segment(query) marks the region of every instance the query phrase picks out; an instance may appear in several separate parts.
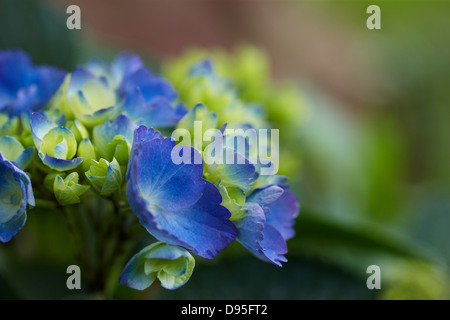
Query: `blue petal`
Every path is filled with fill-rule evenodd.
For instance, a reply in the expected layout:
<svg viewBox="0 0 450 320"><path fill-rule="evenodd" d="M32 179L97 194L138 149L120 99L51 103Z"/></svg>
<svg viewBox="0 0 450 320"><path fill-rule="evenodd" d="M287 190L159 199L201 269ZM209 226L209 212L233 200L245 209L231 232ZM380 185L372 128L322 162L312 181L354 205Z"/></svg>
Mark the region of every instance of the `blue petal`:
<svg viewBox="0 0 450 320"><path fill-rule="evenodd" d="M16 219L4 224L0 224L0 242L1 242L5 243L11 241L12 237L16 235L25 224L26 223L27 215L25 211L24 211L20 217Z"/></svg>
<svg viewBox="0 0 450 320"><path fill-rule="evenodd" d="M262 254L263 249L260 244L263 239L263 232L265 221L265 215L263 210L258 204L252 203L246 203L244 207L247 211L247 213L245 217L235 222L236 226L238 230L238 235L237 240L245 247L251 252L255 254Z"/></svg>
<svg viewBox="0 0 450 320"><path fill-rule="evenodd" d="M211 258L228 245L236 236L236 230L234 226L229 220L231 213L224 207L220 205L222 199L218 190L214 185L202 179L203 170L201 164L193 164L197 151L191 147L191 164L184 163L177 165L172 162L171 155L172 150L175 146L175 142L169 139L160 140L160 135L152 130L145 130L145 127L141 127L136 130L135 141L127 174L127 197L131 207L140 220L142 225L154 236L161 241L184 247L205 258Z"/></svg>
<svg viewBox="0 0 450 320"><path fill-rule="evenodd" d="M141 91L145 102L151 102L155 98L159 97L163 97L170 101L176 100L177 94L170 83L162 77L156 76L147 69L142 68L144 69L140 69L124 79L122 83L120 91L123 93L131 93L138 87Z"/></svg>
<svg viewBox="0 0 450 320"><path fill-rule="evenodd" d="M284 256L288 251L286 243L279 231L270 224L266 223L263 230L263 240L259 243L263 249L262 255L259 256L269 262L281 267L281 262L287 262L287 260Z"/></svg>
<svg viewBox="0 0 450 320"><path fill-rule="evenodd" d="M286 242L278 231L274 227L267 223L263 209L258 204L251 202L247 202L244 207L247 211L247 215L243 218L235 222L238 229L238 241L252 253L261 259L272 263L278 266L281 266L281 262L287 261L284 256L287 252Z"/></svg>
<svg viewBox="0 0 450 320"><path fill-rule="evenodd" d="M160 132L156 131L152 128L148 128L142 125L135 130L134 135L133 144L137 147L139 147L142 143L154 140L154 139L163 140L164 140L164 138Z"/></svg>
<svg viewBox="0 0 450 320"><path fill-rule="evenodd" d="M144 198L149 205L157 206L166 211L177 211L189 207L198 201L201 196L206 183L201 179L203 172L203 168L202 164L194 164L194 157L198 157L195 149L191 148L191 164L183 163L178 165L173 162L171 158L171 154L172 150L175 146L175 142L168 138L164 140L155 139L141 143L140 148L135 150L135 154L133 160L129 167L131 171L128 184L133 195L137 195Z"/></svg>
<svg viewBox="0 0 450 320"><path fill-rule="evenodd" d="M70 81L67 90L67 94L69 98L72 96L76 95L83 88L86 83L94 79L96 79L95 75L89 71L85 68L80 66L75 68L71 75Z"/></svg>
<svg viewBox="0 0 450 320"><path fill-rule="evenodd" d="M130 154L126 177L129 180L132 169L132 166L135 161L135 157L141 148L141 146L144 142L148 142L155 139L164 140L164 138L160 132L156 131L152 128L146 129L148 128L142 125L137 128L134 133L133 143L132 148Z"/></svg>
<svg viewBox="0 0 450 320"><path fill-rule="evenodd" d="M98 59L93 59L83 66L84 68L91 73L98 77L105 77L112 86L112 88L117 89L121 85L123 80L131 75L135 72L145 67L141 59L136 55L132 54L128 52L123 52L115 57L114 61L110 64L106 63L102 60Z"/></svg>
<svg viewBox="0 0 450 320"><path fill-rule="evenodd" d="M0 185L0 197L2 197L1 201L4 205L0 206L0 216L2 223L0 223L0 242L8 242L24 225L26 218L26 212L27 206L34 206L35 204L30 178L28 176L18 165L13 162L6 160L0 152L0 174L2 183Z"/></svg>
<svg viewBox="0 0 450 320"><path fill-rule="evenodd" d="M11 161L11 166L20 179L21 183L23 184L22 188L23 194L24 192L23 197L29 206L34 207L35 205L35 199L33 193L33 191L30 178L16 163L12 162Z"/></svg>
<svg viewBox="0 0 450 320"><path fill-rule="evenodd" d="M229 220L231 214L228 209L220 205L222 198L217 188L212 183L207 182L202 198L194 205L186 209L174 212L169 212L162 210L158 207L153 208L152 212L148 211L145 223L143 223L147 230L160 240L170 244L182 246L200 256L210 259L218 255L219 251L227 247L229 243L236 239L237 234L237 230L233 223Z"/></svg>
<svg viewBox="0 0 450 320"><path fill-rule="evenodd" d="M124 105L124 112L140 125L144 125L148 127L157 127L162 128L171 127L175 127L187 112L183 105L180 105L173 107L169 100L163 97L156 97L149 103L146 102L140 88L137 88L127 95Z"/></svg>
<svg viewBox="0 0 450 320"><path fill-rule="evenodd" d="M295 234L293 227L295 220L299 213L300 207L299 203L296 196L290 191L288 186L283 186L284 192L279 199L268 205L269 211L266 217L266 221L278 230L285 240L292 238Z"/></svg>
<svg viewBox="0 0 450 320"><path fill-rule="evenodd" d="M21 179L19 170L9 161L4 158L0 152L0 178L2 182L0 185L0 197L1 201L0 212L0 224L15 220L23 213L27 205L27 200L24 194L26 191L25 183Z"/></svg>
<svg viewBox="0 0 450 320"><path fill-rule="evenodd" d="M93 137L93 142L96 147L100 157L106 158L106 148L109 143L114 139L114 137L119 135L125 138L126 141L131 145L133 141L134 132L137 126L125 115L119 115L111 122L107 120L103 125L100 125L94 128Z"/></svg>
<svg viewBox="0 0 450 320"><path fill-rule="evenodd" d="M76 168L83 162L84 158L81 157L72 159L73 160L65 160L52 157L47 154L45 156L41 153L39 153L40 158L42 159L43 163L52 169L59 171L65 171L72 170Z"/></svg>
<svg viewBox="0 0 450 320"><path fill-rule="evenodd" d="M123 52L117 56L111 64L110 68L110 72L115 84L119 85L122 83L123 79L129 76L134 73L140 69L145 67L142 61L138 55L132 54L128 52Z"/></svg>
<svg viewBox="0 0 450 320"><path fill-rule="evenodd" d="M94 75L98 77L107 75L108 71L108 65L102 60L98 58L93 58L87 63L83 66L87 71Z"/></svg>
<svg viewBox="0 0 450 320"><path fill-rule="evenodd" d="M34 156L35 149L34 147L30 147L26 149L22 152L22 153L15 161L18 165L24 169L25 169L30 165L32 161Z"/></svg>
<svg viewBox="0 0 450 320"><path fill-rule="evenodd" d="M214 70L212 62L210 59L205 59L194 65L189 71L189 76L213 76L214 74Z"/></svg>
<svg viewBox="0 0 450 320"><path fill-rule="evenodd" d="M125 267L120 276L119 283L125 285L127 285L131 288L138 290L144 290L152 284L156 278L155 274L146 275L144 271L144 266L145 260L139 257L146 252L148 248L145 248L132 257Z"/></svg>
<svg viewBox="0 0 450 320"><path fill-rule="evenodd" d="M269 210L268 204L269 205L281 197L284 192L283 188L279 186L275 185L270 185L258 188L251 192L251 193L247 198L247 202L253 202L259 204L266 214Z"/></svg>
<svg viewBox="0 0 450 320"><path fill-rule="evenodd" d="M4 51L0 51L0 82L2 87L11 92L16 92L21 88L30 85L32 82L32 67L31 62L29 56L22 51L16 50L8 50Z"/></svg>
<svg viewBox="0 0 450 320"><path fill-rule="evenodd" d="M35 206L35 201L32 188L31 181L28 175L24 172L20 166L13 162L9 161L3 157L3 156L0 152L0 164L2 164L12 172L16 180L21 182L23 184L22 187L23 199L31 206Z"/></svg>
<svg viewBox="0 0 450 320"><path fill-rule="evenodd" d="M36 111L42 107L45 107L46 103L52 98L55 93L60 87L65 79L66 73L65 71L54 69L56 68L45 66L41 66L36 68L37 78L36 84L37 84L40 97L40 104L31 108L32 111Z"/></svg>
<svg viewBox="0 0 450 320"><path fill-rule="evenodd" d="M45 114L42 114L37 112L32 114L31 119L30 125L33 138L34 141L37 148L39 148L43 141L42 140L49 131L57 126L53 121L49 120Z"/></svg>
<svg viewBox="0 0 450 320"><path fill-rule="evenodd" d="M27 112L37 111L45 106L61 84L65 76L65 72L54 68L45 66L39 67L33 66L28 55L21 51L15 51L8 50L4 51L0 51L0 110L7 113L12 117L20 116L22 113Z"/></svg>

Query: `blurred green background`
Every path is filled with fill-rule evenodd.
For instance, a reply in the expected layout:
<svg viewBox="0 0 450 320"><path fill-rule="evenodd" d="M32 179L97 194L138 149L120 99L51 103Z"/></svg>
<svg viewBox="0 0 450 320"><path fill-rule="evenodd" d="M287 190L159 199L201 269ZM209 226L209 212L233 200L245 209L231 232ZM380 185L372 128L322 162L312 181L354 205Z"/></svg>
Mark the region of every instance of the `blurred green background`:
<svg viewBox="0 0 450 320"><path fill-rule="evenodd" d="M69 70L93 57L109 59L125 48L141 54L155 71L166 58L177 56L190 47L217 47L229 50L242 43L257 46L267 53L272 67L271 73L275 82L288 78L294 80L302 97L295 115L287 119L269 113L274 126L280 128L282 145L287 155L280 163L301 203L301 213L296 222L296 236L288 242L288 261L282 269L259 261L237 245L230 246L213 261L198 259L192 278L185 286L175 291L166 291L155 285L149 290L139 293L122 286L117 287L114 298L191 299L448 299L450 295L450 165L450 18L450 2L444 1L210 1L201 0L189 1L77 1L82 13L82 30L67 30L66 23L68 1L0 0L0 48L21 48L30 53L35 63L54 65ZM11 242L0 246L0 299L41 299L89 298L85 289L74 293L66 289L66 267L77 263L74 242L67 231L65 220L61 213L37 208L30 212L26 226ZM373 3L381 7L382 30L368 30L366 8ZM366 286L368 265L378 265L381 269L381 290L369 290Z"/></svg>

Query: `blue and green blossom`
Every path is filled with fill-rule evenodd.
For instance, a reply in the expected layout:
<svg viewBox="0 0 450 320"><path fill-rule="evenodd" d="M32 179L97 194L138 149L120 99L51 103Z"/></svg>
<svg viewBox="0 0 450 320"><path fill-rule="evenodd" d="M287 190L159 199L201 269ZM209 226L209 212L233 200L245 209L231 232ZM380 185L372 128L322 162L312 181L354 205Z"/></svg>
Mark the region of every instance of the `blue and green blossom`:
<svg viewBox="0 0 450 320"><path fill-rule="evenodd" d="M262 174L261 166L271 161L254 157L258 146L245 136L227 133L227 129L252 129L269 128L263 101L256 100L258 90L267 86L264 79L244 90L248 72L265 74L262 64L254 65L255 69L246 69L240 64L235 74L225 72L227 64L218 59L197 56L188 62L173 63L173 68L164 69L170 80L149 70L138 56L127 52L119 54L110 64L96 58L67 73L48 67L32 66L30 60L22 51L0 51L0 240L7 243L25 224L28 209L35 205L31 181L35 186L35 193L47 203L53 201L60 209L72 206L81 210L91 205L93 199L103 199L109 204L95 210L111 210L112 219L97 222L103 230L111 230L123 237L110 245L120 245L127 241L122 221L131 221L158 240L133 256L124 267L119 282L137 290L146 290L157 278L165 289L176 289L189 281L195 265L195 256L213 259L235 239L258 258L279 266L286 261L287 241L294 236L293 224L299 211L298 199L289 189L285 177ZM222 145L204 143L203 136L212 129L214 142L225 141ZM175 129L185 130L189 138L176 140ZM241 142L240 146L229 146L234 139ZM212 158L222 159L218 162L208 161ZM183 162L174 161L174 154ZM23 170L30 170L32 177ZM201 129L194 128L200 123Z"/></svg>
<svg viewBox="0 0 450 320"><path fill-rule="evenodd" d="M170 245L161 242L157 242L148 246L132 257L132 258L125 267L120 278L120 283L128 286L137 290L143 290L147 288L158 278L164 288L171 290L176 289L185 284L189 279L193 271L195 264L195 260L189 252L182 248Z"/></svg>

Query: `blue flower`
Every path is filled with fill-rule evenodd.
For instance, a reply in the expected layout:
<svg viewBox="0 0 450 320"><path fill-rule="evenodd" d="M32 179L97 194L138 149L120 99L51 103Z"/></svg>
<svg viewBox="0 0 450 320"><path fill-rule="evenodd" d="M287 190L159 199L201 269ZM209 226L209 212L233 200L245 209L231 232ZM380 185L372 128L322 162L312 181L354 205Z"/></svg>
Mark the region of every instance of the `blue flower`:
<svg viewBox="0 0 450 320"><path fill-rule="evenodd" d="M111 124L108 120L102 125L95 127L93 131L93 143L99 156L111 162L115 157L119 162L121 164L126 165L132 145L134 132L137 127L135 123L130 120L126 115L121 114L114 119Z"/></svg>
<svg viewBox="0 0 450 320"><path fill-rule="evenodd" d="M93 60L83 67L86 70L97 77L105 79L117 93L117 97L125 102L121 111L128 116L139 125L144 125L148 127L156 127L163 128L176 126L178 122L187 112L182 104L172 105L178 95L170 83L162 77L156 75L146 68L141 59L136 55L126 52L120 54L109 64L99 60Z"/></svg>
<svg viewBox="0 0 450 320"><path fill-rule="evenodd" d="M161 285L165 288L171 290L178 288L183 285L189 280L195 265L195 261L189 252L182 248L165 244L161 242L157 242L145 248L131 258L124 269L120 277L120 283L129 285L128 286L137 290L143 290L149 287L157 277L161 281Z"/></svg>
<svg viewBox="0 0 450 320"><path fill-rule="evenodd" d="M140 125L144 125L148 127L156 127L160 128L175 127L179 121L187 112L186 108L181 104L174 105L177 94L170 83L162 77L156 75L146 68L143 67L132 73L129 73L123 77L119 90L124 97L126 97L124 105L124 111L129 117Z"/></svg>
<svg viewBox="0 0 450 320"><path fill-rule="evenodd" d="M123 112L126 114L139 125L143 125L149 127L166 128L171 127L175 127L182 118L186 115L187 111L182 104L172 105L171 101L162 96L155 96L148 101L145 99L145 95L142 88L136 86L133 90L129 90L125 100Z"/></svg>
<svg viewBox="0 0 450 320"><path fill-rule="evenodd" d="M62 126L59 126L50 120L44 115L40 113L33 113L31 117L31 130L34 142L38 151L38 154L44 164L53 169L59 171L71 170L77 167L83 162L83 158L75 156L77 152L77 142L73 133L68 129Z"/></svg>
<svg viewBox="0 0 450 320"><path fill-rule="evenodd" d="M203 170L203 164L194 164L194 159L199 157L198 151L190 147L175 147L175 142L169 138L164 139L160 133L142 126L136 130L127 173L127 199L133 211L140 220L141 224L154 236L159 240L169 244L183 247L202 257L213 258L232 241L236 238L237 230L233 223L229 220L231 213L225 207L221 206L222 198L217 188L211 183L202 178ZM190 152L191 158L191 163L175 164L170 157L173 152Z"/></svg>
<svg viewBox="0 0 450 320"><path fill-rule="evenodd" d="M0 210L0 242L8 242L24 225L27 219L26 210L28 206L34 206L35 202L30 179L26 173L15 163L8 160L0 153Z"/></svg>
<svg viewBox="0 0 450 320"><path fill-rule="evenodd" d="M84 67L90 72L94 74L98 77L105 77L114 89L118 89L126 79L137 71L145 67L145 66L141 59L136 55L132 54L128 52L124 52L120 54L109 64L99 59L94 59L87 63Z"/></svg>
<svg viewBox="0 0 450 320"><path fill-rule="evenodd" d="M291 192L287 186L269 185L254 190L247 198L245 206L247 213L242 219L235 221L237 227L239 231L238 237L238 241L251 252L261 259L272 263L278 266L287 261L284 256L287 252L287 248L286 241L294 236L294 232L293 227L295 219L299 212L299 205L296 196Z"/></svg>
<svg viewBox="0 0 450 320"><path fill-rule="evenodd" d="M173 87L167 80L160 76L155 75L151 71L146 68L142 68L128 75L124 77L124 78L119 89L121 92L128 93L136 88L141 88L141 93L145 101L148 103L157 97L165 97L168 101L172 101L177 98L177 94Z"/></svg>
<svg viewBox="0 0 450 320"><path fill-rule="evenodd" d="M22 51L17 51L7 50L5 51L0 51L0 112L6 113L11 117L18 117L23 113L37 111L45 107L51 98L61 85L65 76L65 72L48 66L34 66L31 62L29 56Z"/></svg>
<svg viewBox="0 0 450 320"><path fill-rule="evenodd" d="M117 115L120 111L122 100L117 94L115 89L104 76L98 76L87 69L83 67L76 67L72 74L67 76L64 84L58 92L52 102L53 108L60 109L69 119L74 118L78 120L86 126L91 127L105 122L105 120L111 119Z"/></svg>

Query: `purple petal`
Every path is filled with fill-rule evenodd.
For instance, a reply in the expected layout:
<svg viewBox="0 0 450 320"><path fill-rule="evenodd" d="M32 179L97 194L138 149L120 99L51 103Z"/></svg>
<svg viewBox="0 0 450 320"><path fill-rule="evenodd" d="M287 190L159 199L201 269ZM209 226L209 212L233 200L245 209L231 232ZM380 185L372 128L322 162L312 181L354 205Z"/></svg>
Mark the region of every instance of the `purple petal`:
<svg viewBox="0 0 450 320"><path fill-rule="evenodd" d="M284 192L277 200L272 203L268 205L269 211L266 217L266 221L278 230L285 240L291 239L295 234L293 227L295 222L295 218L299 215L300 206L296 196L290 191L288 186L283 186Z"/></svg>
<svg viewBox="0 0 450 320"><path fill-rule="evenodd" d="M286 242L278 231L272 226L266 222L264 211L258 204L249 202L244 206L247 210L247 215L243 218L235 222L238 229L238 240L242 245L259 258L281 267L281 262L287 261L284 256L287 252Z"/></svg>
<svg viewBox="0 0 450 320"><path fill-rule="evenodd" d="M272 203L281 197L284 191L280 186L274 185L270 185L261 188L255 189L247 198L247 202L251 202L258 203L266 214L269 210L268 205Z"/></svg>

